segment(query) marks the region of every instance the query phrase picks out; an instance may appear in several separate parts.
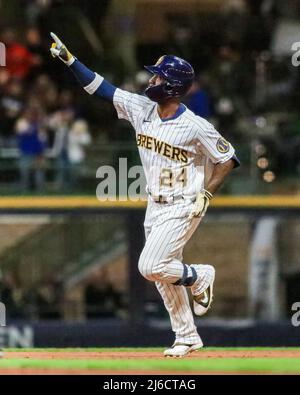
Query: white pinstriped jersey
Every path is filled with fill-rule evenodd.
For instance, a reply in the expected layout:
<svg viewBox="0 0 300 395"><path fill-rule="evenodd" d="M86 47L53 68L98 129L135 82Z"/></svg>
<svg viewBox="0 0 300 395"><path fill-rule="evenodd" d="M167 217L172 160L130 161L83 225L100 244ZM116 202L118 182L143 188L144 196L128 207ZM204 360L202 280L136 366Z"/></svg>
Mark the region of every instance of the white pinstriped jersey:
<svg viewBox="0 0 300 395"><path fill-rule="evenodd" d="M129 120L136 132L136 139L147 182L147 189L152 195L173 196L182 195L193 199L197 193L205 188L205 182L210 176L214 164L225 162L234 156L235 152L231 144L227 142L209 122L187 109L177 117L162 120L158 115L157 104L144 96L128 92L120 89L116 89L113 100L119 118Z"/></svg>

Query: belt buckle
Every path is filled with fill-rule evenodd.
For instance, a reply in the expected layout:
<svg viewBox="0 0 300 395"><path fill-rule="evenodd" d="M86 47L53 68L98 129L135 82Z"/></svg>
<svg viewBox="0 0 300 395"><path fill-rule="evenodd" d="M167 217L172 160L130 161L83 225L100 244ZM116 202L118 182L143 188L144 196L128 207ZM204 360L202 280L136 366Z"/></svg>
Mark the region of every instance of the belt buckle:
<svg viewBox="0 0 300 395"><path fill-rule="evenodd" d="M166 203L167 202L165 198L161 195L159 195L158 198L158 202L161 203Z"/></svg>
<svg viewBox="0 0 300 395"><path fill-rule="evenodd" d="M175 199L177 198L173 196L167 197L163 197L161 194L160 196L159 194L157 202L158 201L160 203L165 204L170 203L168 204L173 203L177 200L179 200L179 198Z"/></svg>
<svg viewBox="0 0 300 395"><path fill-rule="evenodd" d="M169 200L162 195L159 195L155 196L150 193L149 195L153 197L151 198L155 201L154 202L158 203L163 204L169 203ZM173 198L172 201L174 201Z"/></svg>

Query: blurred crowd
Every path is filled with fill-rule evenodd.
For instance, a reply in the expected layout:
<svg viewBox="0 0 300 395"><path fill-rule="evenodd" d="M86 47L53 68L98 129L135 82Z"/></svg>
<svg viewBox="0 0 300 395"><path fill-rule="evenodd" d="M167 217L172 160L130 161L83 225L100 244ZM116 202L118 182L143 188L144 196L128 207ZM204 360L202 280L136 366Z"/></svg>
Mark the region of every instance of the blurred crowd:
<svg viewBox="0 0 300 395"><path fill-rule="evenodd" d="M76 184L79 175L80 167L85 158L85 149L91 142L91 136L88 123L82 116L81 112L74 99L75 95L73 91L59 86L53 75L54 66L48 62L53 61L49 56L48 49L43 43L39 29L35 27L31 27L26 30L24 41L19 39L15 30L10 28L3 31L0 40L6 45L6 67L0 67L0 147L5 150L14 148L18 149L19 187L22 192L33 190L42 192L45 188L46 172L50 162L55 169L54 184L58 190L66 190Z"/></svg>
<svg viewBox="0 0 300 395"><path fill-rule="evenodd" d="M223 2L218 13L171 14L166 17L168 24L168 34L159 42L152 43L150 47L145 44L140 44L137 49L138 61L140 66L163 53L174 53L187 59L193 64L197 74L197 79L185 101L188 107L197 114L212 121L219 131L239 149L244 169L252 167L250 173L265 181L273 181L276 176L285 182L289 176L299 177L300 169L300 116L298 107L300 87L300 68L292 64L292 56L291 43L299 41L300 17L300 2L289 0L285 2L274 0L229 0ZM267 178L270 170L273 177ZM292 192L299 192L299 187ZM248 147L248 155L244 154Z"/></svg>
<svg viewBox="0 0 300 395"><path fill-rule="evenodd" d="M195 113L213 122L220 132L238 148L245 169L250 169L249 173L267 182L272 181L277 177L298 177L300 172L300 118L298 108L300 87L299 68L292 66L289 39L300 27L300 2L287 0L284 5L278 0L227 0L218 13L167 15L166 20L168 34L154 43L139 43L137 38L134 46L136 69L142 70L144 64L154 63L163 53L173 53L189 60L195 68L197 78L184 102ZM53 7L65 5L59 9L69 13L67 3L59 0L43 2L38 1L25 2L28 28L1 28L0 39L7 47L7 67L0 67L0 154L16 148L17 152L19 190L24 191L32 190L43 191L49 178L48 167L54 168L53 183L56 190L67 190L79 185L83 165L89 157L87 153L93 142L95 161L107 141L121 147L120 141L127 140L133 142L128 126L117 120L112 106L90 98L81 91L73 76L59 62L52 59L49 54L49 28L47 24L47 15ZM70 47L77 49L76 55L115 84L131 91L142 93L150 78L146 72L130 73L124 59L114 58L112 49L108 47L105 57L94 54L92 48L82 43L78 52L78 44L70 42ZM93 9L99 9L91 3L83 8L82 13L90 22L90 28L100 35L105 47L106 38L102 24L92 14ZM111 1L107 0L99 17L103 18Z"/></svg>
<svg viewBox="0 0 300 395"><path fill-rule="evenodd" d="M98 273L86 278L83 282L81 300L69 300L68 294L65 291L63 282L54 273L46 275L39 283L25 290L22 281L16 273L12 271L3 273L0 278L0 301L6 305L6 314L8 320L24 319L34 320L41 319L60 319L67 318L66 312L74 311L78 313L73 315L72 319L88 319L111 318L124 316L128 307L125 293L117 289L116 285L112 281L109 276L106 268L102 268ZM80 309L82 314L78 315Z"/></svg>

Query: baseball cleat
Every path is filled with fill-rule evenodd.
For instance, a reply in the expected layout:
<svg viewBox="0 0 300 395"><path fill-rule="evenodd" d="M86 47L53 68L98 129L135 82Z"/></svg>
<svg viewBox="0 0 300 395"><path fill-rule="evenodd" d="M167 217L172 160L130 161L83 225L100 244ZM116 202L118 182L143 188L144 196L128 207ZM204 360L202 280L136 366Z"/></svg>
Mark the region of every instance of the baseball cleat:
<svg viewBox="0 0 300 395"><path fill-rule="evenodd" d="M209 309L213 300L213 287L215 276L215 270L213 266L207 265L207 269L209 277L211 278L210 283L206 290L200 293L197 292L197 285L193 286L191 290L192 291L193 299L193 306L195 315L199 316L203 316Z"/></svg>
<svg viewBox="0 0 300 395"><path fill-rule="evenodd" d="M165 350L164 352L164 356L167 357L175 357L180 358L185 356L203 347L203 343L201 342L198 343L193 345L183 344L178 343L177 345L176 343L170 348Z"/></svg>

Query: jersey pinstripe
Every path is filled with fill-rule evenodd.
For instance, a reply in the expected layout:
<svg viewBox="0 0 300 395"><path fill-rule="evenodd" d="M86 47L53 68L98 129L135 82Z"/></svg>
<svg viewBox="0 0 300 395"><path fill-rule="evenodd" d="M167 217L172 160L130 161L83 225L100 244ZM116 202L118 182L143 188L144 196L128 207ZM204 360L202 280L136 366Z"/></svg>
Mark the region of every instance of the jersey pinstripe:
<svg viewBox="0 0 300 395"><path fill-rule="evenodd" d="M174 285L184 276L184 271L192 270L182 262L184 246L200 223L201 218L195 218L189 219L193 200L198 192L205 188L205 184L209 178L213 168L213 164L225 162L235 155L233 147L221 136L209 122L197 116L187 109L178 116L165 120L159 117L156 104L146 97L116 89L113 100L119 118L128 120L132 125L136 133L136 139L147 182L147 188L152 196L182 196L188 199L178 200L172 204L163 205L155 202L149 197L144 227L145 226L146 243L139 259L139 269L142 275L150 281L154 281L170 316L171 325L175 335L176 343L199 344L201 340L194 322L186 287ZM197 281L199 280L200 293L204 291L212 281L211 272L207 265L197 265Z"/></svg>
<svg viewBox="0 0 300 395"><path fill-rule="evenodd" d="M148 191L153 195L171 196L182 195L186 197L194 198L197 193L205 188L205 181L210 168L209 164L222 163L230 159L235 153L231 144L225 141L212 124L186 109L177 119L161 120L157 111L157 104L146 97L117 89L114 95L113 102L119 117L128 120L135 130L137 143L147 182Z"/></svg>

